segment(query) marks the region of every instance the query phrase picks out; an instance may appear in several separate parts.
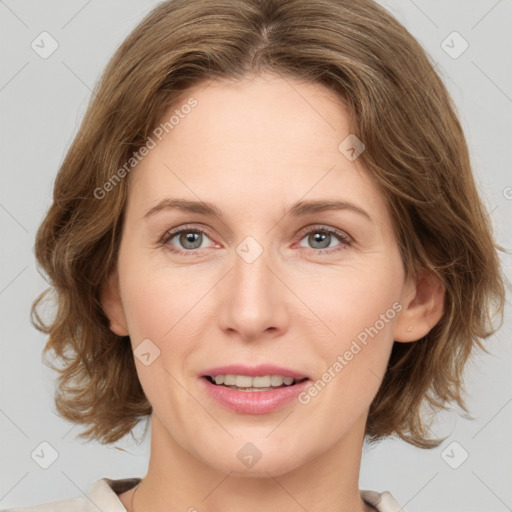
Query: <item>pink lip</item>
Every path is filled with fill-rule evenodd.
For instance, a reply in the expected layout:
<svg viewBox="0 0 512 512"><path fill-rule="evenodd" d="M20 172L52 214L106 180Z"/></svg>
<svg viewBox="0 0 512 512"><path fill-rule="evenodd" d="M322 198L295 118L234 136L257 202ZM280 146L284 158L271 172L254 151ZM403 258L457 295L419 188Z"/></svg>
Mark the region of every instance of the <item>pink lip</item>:
<svg viewBox="0 0 512 512"><path fill-rule="evenodd" d="M237 364L233 365L229 365L212 368L204 371L201 376L209 376L214 377L218 375L241 375L254 376L277 375L285 377L291 377L298 380L306 378L310 378L308 376L299 372L286 368L268 364L259 365L255 367L251 367L241 364Z"/></svg>
<svg viewBox="0 0 512 512"><path fill-rule="evenodd" d="M311 380L305 380L294 385L272 389L267 391L240 391L226 387L215 385L204 376L200 379L209 395L222 405L227 408L239 413L259 415L269 413L281 407L290 402L310 384ZM247 371L241 372L233 372L233 367L230 367L229 373L224 370L214 374L243 374L247 375ZM269 372L258 373L257 375L266 374L283 375L282 369L278 372ZM292 375L284 375L285 376L294 376Z"/></svg>

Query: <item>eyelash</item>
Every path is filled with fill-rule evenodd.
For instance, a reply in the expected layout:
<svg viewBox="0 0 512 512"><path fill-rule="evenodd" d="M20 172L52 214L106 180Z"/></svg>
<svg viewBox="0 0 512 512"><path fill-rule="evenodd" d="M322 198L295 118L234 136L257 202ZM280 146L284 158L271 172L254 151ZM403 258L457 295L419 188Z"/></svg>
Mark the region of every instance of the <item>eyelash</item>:
<svg viewBox="0 0 512 512"><path fill-rule="evenodd" d="M344 249L352 245L352 239L343 232L333 228L314 226L307 231L302 233L299 241L301 241L308 235L315 233L325 233L332 235L340 241L342 245L332 248L318 249L306 248L311 254L320 255L330 254ZM207 231L198 227L188 226L183 226L178 229L168 231L164 234L159 242L160 246L166 246L172 252L180 255L189 256L194 256L200 249L180 250L168 243L177 235L186 232L200 233L210 238Z"/></svg>

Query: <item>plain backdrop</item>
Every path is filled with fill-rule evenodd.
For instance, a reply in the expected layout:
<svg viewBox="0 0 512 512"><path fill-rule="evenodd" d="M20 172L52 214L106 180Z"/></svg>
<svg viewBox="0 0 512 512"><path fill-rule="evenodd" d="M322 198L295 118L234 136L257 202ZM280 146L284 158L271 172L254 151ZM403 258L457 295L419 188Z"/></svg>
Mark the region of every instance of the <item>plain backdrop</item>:
<svg viewBox="0 0 512 512"><path fill-rule="evenodd" d="M33 0L0 0L0 140L1 162L0 214L0 287L1 341L0 376L0 508L32 505L52 500L81 496L94 481L102 477L119 478L145 475L150 440L126 438L110 447L76 438L80 429L58 417L53 404L54 374L40 362L45 338L30 325L29 313L32 300L47 286L36 270L33 249L35 233L51 201L52 185L59 167L83 117L92 90L105 65L123 39L158 2L147 0L70 0L66 2ZM441 414L433 428L436 435L448 436L440 447L430 450L420 450L398 440L388 440L364 449L360 488L390 491L407 512L504 512L512 509L512 444L511 326L509 302L503 328L487 344L491 354L476 356L467 371L468 404L474 420L465 420L454 410ZM512 2L508 0L382 0L382 4L390 10L428 50L456 103L470 147L477 179L492 219L500 245L511 248L512 180L510 165L512 158L512 76L510 62L512 35ZM44 59L30 45L43 32L48 32L58 44L56 52ZM45 470L35 454L43 452L56 460ZM510 254L501 255L505 270L510 279ZM143 424L135 433L142 434Z"/></svg>

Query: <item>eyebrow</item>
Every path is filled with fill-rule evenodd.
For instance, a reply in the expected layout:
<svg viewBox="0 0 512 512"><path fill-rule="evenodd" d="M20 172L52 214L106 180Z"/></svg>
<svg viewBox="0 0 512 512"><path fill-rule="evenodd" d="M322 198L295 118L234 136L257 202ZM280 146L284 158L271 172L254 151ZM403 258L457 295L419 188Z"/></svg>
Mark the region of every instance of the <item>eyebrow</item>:
<svg viewBox="0 0 512 512"><path fill-rule="evenodd" d="M285 209L284 216L289 215L294 217L298 217L325 211L341 211L346 210L351 211L365 217L371 222L373 221L370 215L362 208L348 201L332 200L312 200L308 201L300 201ZM191 213L195 213L207 216L217 217L223 219L222 211L215 205L211 203L202 201L195 201L184 199L171 199L167 198L162 200L158 204L151 208L144 214L143 218L148 218L163 210L176 209Z"/></svg>

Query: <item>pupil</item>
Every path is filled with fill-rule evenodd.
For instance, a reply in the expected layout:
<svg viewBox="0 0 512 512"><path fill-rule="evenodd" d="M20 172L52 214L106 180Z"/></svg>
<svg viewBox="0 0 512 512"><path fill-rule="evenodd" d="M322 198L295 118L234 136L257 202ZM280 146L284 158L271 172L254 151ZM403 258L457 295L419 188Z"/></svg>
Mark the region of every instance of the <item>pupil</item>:
<svg viewBox="0 0 512 512"><path fill-rule="evenodd" d="M194 249L200 247L201 243L200 238L201 233L185 232L187 233L183 233L180 237L180 243L185 247L189 249ZM199 239L199 245L197 242Z"/></svg>
<svg viewBox="0 0 512 512"><path fill-rule="evenodd" d="M325 248L329 246L329 243L326 244L321 242L325 242L331 235L327 233L322 233L318 232L312 235L311 236L313 241L312 243L313 247L318 241L320 243L320 247L315 247L318 248Z"/></svg>

